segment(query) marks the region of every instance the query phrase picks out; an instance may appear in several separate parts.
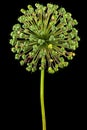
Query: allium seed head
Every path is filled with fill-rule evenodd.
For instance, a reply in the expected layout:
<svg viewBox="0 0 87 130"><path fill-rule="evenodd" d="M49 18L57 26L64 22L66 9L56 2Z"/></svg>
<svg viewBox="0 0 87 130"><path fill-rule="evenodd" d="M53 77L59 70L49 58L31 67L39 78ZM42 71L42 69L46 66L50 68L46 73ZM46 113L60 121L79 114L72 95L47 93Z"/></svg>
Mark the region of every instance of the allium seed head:
<svg viewBox="0 0 87 130"><path fill-rule="evenodd" d="M26 10L24 9L19 10L23 13L22 16L19 17L18 20L19 23L15 24L12 29L10 43L12 46L11 50L12 50L13 53L15 53L15 59L20 60L20 64L22 65L26 65L26 69L27 71L31 71L34 72L35 70L36 72L38 65L40 70L47 68L47 69L49 73L54 73L58 71L60 69L58 68L63 68L67 66L70 59L71 61L75 55L74 51L76 50L78 46L78 41L79 43L80 39L78 35L78 31L75 27L78 23L76 19L73 19L71 13L67 12L66 11L65 9L61 7L60 9L58 5L56 5L48 3L47 6L44 6L40 4L36 3L35 6L36 7L35 9L30 5L28 5Z"/></svg>

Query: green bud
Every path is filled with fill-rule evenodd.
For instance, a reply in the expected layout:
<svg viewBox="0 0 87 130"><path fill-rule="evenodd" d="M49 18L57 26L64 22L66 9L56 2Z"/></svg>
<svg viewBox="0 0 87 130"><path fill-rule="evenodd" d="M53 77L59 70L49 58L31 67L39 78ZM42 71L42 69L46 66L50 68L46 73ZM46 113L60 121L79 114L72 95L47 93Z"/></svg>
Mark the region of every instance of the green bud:
<svg viewBox="0 0 87 130"><path fill-rule="evenodd" d="M28 10L29 9L33 7L30 5L27 6Z"/></svg>
<svg viewBox="0 0 87 130"><path fill-rule="evenodd" d="M12 29L15 30L17 30L21 28L21 25L19 24L15 24Z"/></svg>
<svg viewBox="0 0 87 130"><path fill-rule="evenodd" d="M48 73L53 74L56 72L51 68L53 67L49 67L48 69Z"/></svg>
<svg viewBox="0 0 87 130"><path fill-rule="evenodd" d="M80 37L78 35L76 38L77 41L80 41Z"/></svg>
<svg viewBox="0 0 87 130"><path fill-rule="evenodd" d="M53 59L49 59L49 62L52 63L53 61Z"/></svg>
<svg viewBox="0 0 87 130"><path fill-rule="evenodd" d="M44 45L42 44L46 41L42 39L38 39L38 43L41 45Z"/></svg>
<svg viewBox="0 0 87 130"><path fill-rule="evenodd" d="M38 46L37 45L33 45L33 50L35 53L38 49Z"/></svg>
<svg viewBox="0 0 87 130"><path fill-rule="evenodd" d="M36 30L35 25L31 25L29 28L31 29L29 30L35 31ZM29 17L29 19L30 19L30 18Z"/></svg>
<svg viewBox="0 0 87 130"><path fill-rule="evenodd" d="M11 47L11 50L14 54L16 52L16 48L14 46L12 49Z"/></svg>
<svg viewBox="0 0 87 130"><path fill-rule="evenodd" d="M51 55L54 56L58 55L57 54L57 52L53 50L52 51Z"/></svg>
<svg viewBox="0 0 87 130"><path fill-rule="evenodd" d="M29 23L25 22L22 26L22 28L25 28L23 29L28 28L29 28L30 24L29 26Z"/></svg>
<svg viewBox="0 0 87 130"><path fill-rule="evenodd" d="M60 50L63 55L65 55L66 51L64 47L63 48L62 46Z"/></svg>
<svg viewBox="0 0 87 130"><path fill-rule="evenodd" d="M55 22L56 22L56 21L58 17L58 15L52 15L51 20Z"/></svg>
<svg viewBox="0 0 87 130"><path fill-rule="evenodd" d="M59 65L60 68L63 68L68 66L68 62L60 62Z"/></svg>
<svg viewBox="0 0 87 130"><path fill-rule="evenodd" d="M15 59L19 60L20 59L20 55L19 54L15 54Z"/></svg>
<svg viewBox="0 0 87 130"><path fill-rule="evenodd" d="M59 37L60 38L64 39L65 38L64 34L60 34Z"/></svg>
<svg viewBox="0 0 87 130"><path fill-rule="evenodd" d="M11 37L15 40L17 40L17 34L15 34Z"/></svg>
<svg viewBox="0 0 87 130"><path fill-rule="evenodd" d="M20 33L19 37L22 38L24 38L25 34L24 36L24 33Z"/></svg>
<svg viewBox="0 0 87 130"><path fill-rule="evenodd" d="M66 14L63 15L63 16L65 19L68 18L67 12Z"/></svg>
<svg viewBox="0 0 87 130"><path fill-rule="evenodd" d="M14 32L14 31L13 30L10 34L13 38Z"/></svg>
<svg viewBox="0 0 87 130"><path fill-rule="evenodd" d="M46 50L42 50L44 49L40 50L39 55L40 58L44 57L46 54Z"/></svg>
<svg viewBox="0 0 87 130"><path fill-rule="evenodd" d="M66 27L67 27L68 30L71 30L72 28L72 24L69 22Z"/></svg>
<svg viewBox="0 0 87 130"><path fill-rule="evenodd" d="M24 46L27 46L25 47L29 46L29 41L24 41Z"/></svg>
<svg viewBox="0 0 87 130"><path fill-rule="evenodd" d="M12 46L15 45L15 40L14 39L10 39L10 42L9 42Z"/></svg>
<svg viewBox="0 0 87 130"><path fill-rule="evenodd" d="M54 21L50 21L49 25L52 26L54 25Z"/></svg>
<svg viewBox="0 0 87 130"><path fill-rule="evenodd" d="M34 56L34 52L29 52L29 56L33 57Z"/></svg>
<svg viewBox="0 0 87 130"><path fill-rule="evenodd" d="M49 38L49 41L55 41L55 38L52 34Z"/></svg>
<svg viewBox="0 0 87 130"><path fill-rule="evenodd" d="M61 62L58 64L60 68L64 68L64 62L65 61Z"/></svg>
<svg viewBox="0 0 87 130"><path fill-rule="evenodd" d="M19 10L24 14L26 14L26 10L24 9Z"/></svg>
<svg viewBox="0 0 87 130"><path fill-rule="evenodd" d="M24 23L26 20L25 16L20 16L18 19L18 20L20 23Z"/></svg>
<svg viewBox="0 0 87 130"><path fill-rule="evenodd" d="M24 29L24 33L25 33L29 34L29 30L28 29Z"/></svg>
<svg viewBox="0 0 87 130"><path fill-rule="evenodd" d="M75 43L75 47L78 48L79 47L78 42L77 40Z"/></svg>
<svg viewBox="0 0 87 130"><path fill-rule="evenodd" d="M70 45L69 47L70 49L75 50L76 49L75 45Z"/></svg>
<svg viewBox="0 0 87 130"><path fill-rule="evenodd" d="M62 46L60 50L63 52L65 51L65 48L63 47Z"/></svg>
<svg viewBox="0 0 87 130"><path fill-rule="evenodd" d="M53 4L48 3L47 5L48 9L52 10L53 6Z"/></svg>
<svg viewBox="0 0 87 130"><path fill-rule="evenodd" d="M59 6L55 4L54 6L55 10L56 11L59 7ZM55 12L54 11L54 13L55 13Z"/></svg>
<svg viewBox="0 0 87 130"><path fill-rule="evenodd" d="M32 63L27 63L28 70L29 68L31 71L32 67Z"/></svg>
<svg viewBox="0 0 87 130"><path fill-rule="evenodd" d="M67 67L69 63L68 62L64 62L64 67Z"/></svg>
<svg viewBox="0 0 87 130"><path fill-rule="evenodd" d="M76 37L78 33L78 30L74 28L73 27L72 32Z"/></svg>
<svg viewBox="0 0 87 130"><path fill-rule="evenodd" d="M19 53L21 52L21 48L17 48L16 50L18 54Z"/></svg>
<svg viewBox="0 0 87 130"><path fill-rule="evenodd" d="M41 66L40 65L39 70L43 70L45 68Z"/></svg>
<svg viewBox="0 0 87 130"><path fill-rule="evenodd" d="M23 66L25 62L23 61L25 60L21 60L20 63L21 66Z"/></svg>
<svg viewBox="0 0 87 130"><path fill-rule="evenodd" d="M70 21L73 19L71 18L72 14L68 12L64 15L67 15L65 16L69 22Z"/></svg>
<svg viewBox="0 0 87 130"><path fill-rule="evenodd" d="M59 57L60 62L64 62L64 58L63 57Z"/></svg>
<svg viewBox="0 0 87 130"><path fill-rule="evenodd" d="M70 38L73 39L74 37L74 33L70 32L72 33L69 33Z"/></svg>
<svg viewBox="0 0 87 130"><path fill-rule="evenodd" d="M32 72L35 72L36 70L36 66L32 67Z"/></svg>
<svg viewBox="0 0 87 130"><path fill-rule="evenodd" d="M74 19L73 22L74 25L77 25L78 23L76 19Z"/></svg>
<svg viewBox="0 0 87 130"><path fill-rule="evenodd" d="M28 71L32 71L31 70L29 67L26 67L27 72Z"/></svg>
<svg viewBox="0 0 87 130"><path fill-rule="evenodd" d="M57 29L56 26L52 26L51 30L54 31L58 30ZM55 37L52 35L51 35L51 36ZM52 39L55 40L55 38Z"/></svg>
<svg viewBox="0 0 87 130"><path fill-rule="evenodd" d="M41 4L37 3L34 5L38 8L41 6L39 5Z"/></svg>
<svg viewBox="0 0 87 130"><path fill-rule="evenodd" d="M66 11L65 8L61 7L59 10L59 15L65 15Z"/></svg>
<svg viewBox="0 0 87 130"><path fill-rule="evenodd" d="M52 49L53 47L52 43L51 45L50 43L48 46L49 49Z"/></svg>
<svg viewBox="0 0 87 130"><path fill-rule="evenodd" d="M68 45L74 45L75 43L75 41L71 40L70 39L68 43L70 44Z"/></svg>
<svg viewBox="0 0 87 130"><path fill-rule="evenodd" d="M67 58L68 60L72 60L73 58L73 56L72 55L68 55Z"/></svg>
<svg viewBox="0 0 87 130"><path fill-rule="evenodd" d="M58 70L58 64L56 64L54 68L55 72L59 71Z"/></svg>
<svg viewBox="0 0 87 130"><path fill-rule="evenodd" d="M24 53L22 56L22 59L26 59L26 55Z"/></svg>
<svg viewBox="0 0 87 130"><path fill-rule="evenodd" d="M66 42L64 43L63 44L64 49L65 48L69 48L69 44Z"/></svg>
<svg viewBox="0 0 87 130"><path fill-rule="evenodd" d="M60 18L60 22L63 23L67 22L66 21L66 19L62 18Z"/></svg>
<svg viewBox="0 0 87 130"><path fill-rule="evenodd" d="M29 39L31 41L35 40L34 39L34 35L30 34Z"/></svg>
<svg viewBox="0 0 87 130"><path fill-rule="evenodd" d="M65 32L66 32L66 27L62 27L62 31Z"/></svg>

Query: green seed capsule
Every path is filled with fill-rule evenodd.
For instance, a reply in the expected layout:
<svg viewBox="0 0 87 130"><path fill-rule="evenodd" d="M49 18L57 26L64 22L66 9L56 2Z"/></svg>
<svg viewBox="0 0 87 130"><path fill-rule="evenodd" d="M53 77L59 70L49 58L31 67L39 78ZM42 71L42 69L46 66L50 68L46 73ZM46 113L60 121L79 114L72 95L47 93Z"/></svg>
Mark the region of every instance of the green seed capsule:
<svg viewBox="0 0 87 130"><path fill-rule="evenodd" d="M55 72L50 66L48 69L48 73L54 74Z"/></svg>
<svg viewBox="0 0 87 130"><path fill-rule="evenodd" d="M15 59L19 60L20 59L20 55L19 54L15 54Z"/></svg>
<svg viewBox="0 0 87 130"><path fill-rule="evenodd" d="M20 11L24 14L26 14L26 10L22 9Z"/></svg>
<svg viewBox="0 0 87 130"><path fill-rule="evenodd" d="M24 65L24 61L22 59L20 62L21 67L22 66Z"/></svg>
<svg viewBox="0 0 87 130"><path fill-rule="evenodd" d="M16 52L16 48L14 46L12 49L11 47L11 50L14 54Z"/></svg>
<svg viewBox="0 0 87 130"><path fill-rule="evenodd" d="M24 53L22 56L23 59L26 59L26 55Z"/></svg>

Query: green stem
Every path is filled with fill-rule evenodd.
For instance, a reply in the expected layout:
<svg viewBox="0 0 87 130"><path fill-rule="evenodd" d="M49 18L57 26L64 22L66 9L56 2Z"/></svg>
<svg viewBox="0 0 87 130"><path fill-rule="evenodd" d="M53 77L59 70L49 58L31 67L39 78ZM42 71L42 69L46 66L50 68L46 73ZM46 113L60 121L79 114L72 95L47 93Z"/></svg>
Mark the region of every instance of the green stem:
<svg viewBox="0 0 87 130"><path fill-rule="evenodd" d="M41 108L42 122L42 130L46 130L46 121L45 112L44 99L44 70L45 69L41 70L41 74L40 85L40 96Z"/></svg>

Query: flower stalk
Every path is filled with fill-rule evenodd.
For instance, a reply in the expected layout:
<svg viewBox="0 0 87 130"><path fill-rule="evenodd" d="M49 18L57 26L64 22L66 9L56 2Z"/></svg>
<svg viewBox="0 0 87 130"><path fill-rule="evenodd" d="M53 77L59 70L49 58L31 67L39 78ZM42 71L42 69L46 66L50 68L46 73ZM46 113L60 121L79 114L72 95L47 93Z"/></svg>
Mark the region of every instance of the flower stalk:
<svg viewBox="0 0 87 130"><path fill-rule="evenodd" d="M44 98L44 69L42 69L41 72L40 86L40 98L41 108L42 122L42 130L46 130L46 120L45 111Z"/></svg>

